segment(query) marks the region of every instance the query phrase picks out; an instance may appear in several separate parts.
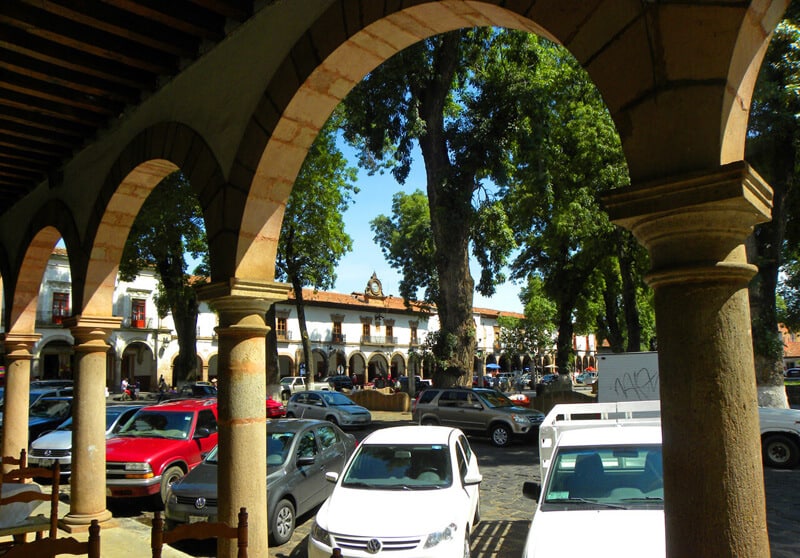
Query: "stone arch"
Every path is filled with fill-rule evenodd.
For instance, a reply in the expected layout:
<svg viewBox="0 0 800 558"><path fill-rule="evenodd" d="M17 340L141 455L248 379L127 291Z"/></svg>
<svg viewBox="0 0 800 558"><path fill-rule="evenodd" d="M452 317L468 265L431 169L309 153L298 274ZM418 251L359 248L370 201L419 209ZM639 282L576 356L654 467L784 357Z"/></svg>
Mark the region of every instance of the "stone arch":
<svg viewBox="0 0 800 558"><path fill-rule="evenodd" d="M211 354L208 359L208 378L216 378L218 375L218 362L219 360L217 353Z"/></svg>
<svg viewBox="0 0 800 558"><path fill-rule="evenodd" d="M75 289L74 307L86 315L110 316L114 284L123 249L131 226L146 198L165 176L179 169L187 176L203 210L209 242L209 253L212 269L225 250L214 250L210 240L212 234L216 235L215 225L221 226L219 200L225 190L223 175L216 158L204 139L186 125L170 122L156 125L139 133L123 150L110 170L95 203L94 216L89 225L86 253L91 255L86 264L87 268L83 289Z"/></svg>
<svg viewBox="0 0 800 558"><path fill-rule="evenodd" d="M153 352L153 348L143 339L137 339L129 342L122 351L121 364L121 373L123 378L127 378L130 384L134 385L138 380L141 391L150 391L151 388L156 386L156 382L155 356Z"/></svg>
<svg viewBox="0 0 800 558"><path fill-rule="evenodd" d="M386 377L390 371L390 364L385 354L377 352L372 354L367 362L367 375L366 382L372 381L378 377Z"/></svg>
<svg viewBox="0 0 800 558"><path fill-rule="evenodd" d="M38 362L37 370L33 371L33 375L41 379L73 379L75 368L75 355L72 336L65 334L55 334L40 341L34 355Z"/></svg>
<svg viewBox="0 0 800 558"><path fill-rule="evenodd" d="M294 360L291 355L283 354L279 354L278 357L279 373L279 377L290 376L292 375L295 368L295 364Z"/></svg>
<svg viewBox="0 0 800 558"><path fill-rule="evenodd" d="M365 355L360 351L356 351L351 353L348 359L348 368L351 375L356 375L356 383L363 386L367 380L366 376L367 372L367 361Z"/></svg>
<svg viewBox="0 0 800 558"><path fill-rule="evenodd" d="M391 356L390 368L392 377L398 377L402 375L407 375L407 363L406 359L402 353L396 352Z"/></svg>

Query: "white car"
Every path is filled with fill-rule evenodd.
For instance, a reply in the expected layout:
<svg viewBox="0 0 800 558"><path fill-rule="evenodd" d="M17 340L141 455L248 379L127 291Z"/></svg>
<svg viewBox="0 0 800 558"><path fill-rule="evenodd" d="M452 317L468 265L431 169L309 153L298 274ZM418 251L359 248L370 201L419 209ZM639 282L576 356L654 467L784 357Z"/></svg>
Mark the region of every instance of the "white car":
<svg viewBox="0 0 800 558"><path fill-rule="evenodd" d="M72 422L71 416L54 430L44 434L31 442L31 446L28 455L28 462L30 466L49 467L58 461L61 475L69 475L71 470ZM106 409L106 438L113 436L143 405L109 405Z"/></svg>
<svg viewBox="0 0 800 558"><path fill-rule="evenodd" d="M360 557L376 554L391 554L392 558L465 557L470 556L470 535L480 516L479 486L482 479L476 457L462 431L456 428L436 426L401 426L377 430L363 440L341 474L330 472L325 477L336 484L331 495L318 511L308 541L308 557L313 558L330 558L334 548L340 549L342 557ZM387 517L383 510L391 510L391 517Z"/></svg>

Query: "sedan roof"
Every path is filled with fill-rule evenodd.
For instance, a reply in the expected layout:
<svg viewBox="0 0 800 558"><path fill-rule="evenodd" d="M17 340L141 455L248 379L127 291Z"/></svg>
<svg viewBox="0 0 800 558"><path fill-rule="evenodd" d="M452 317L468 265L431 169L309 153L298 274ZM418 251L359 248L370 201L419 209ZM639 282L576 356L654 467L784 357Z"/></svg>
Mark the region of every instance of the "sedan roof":
<svg viewBox="0 0 800 558"><path fill-rule="evenodd" d="M385 428L375 431L366 437L361 444L376 444L380 445L399 444L439 444L448 445L452 435L456 432L460 432L458 429L449 427L428 425L410 425Z"/></svg>

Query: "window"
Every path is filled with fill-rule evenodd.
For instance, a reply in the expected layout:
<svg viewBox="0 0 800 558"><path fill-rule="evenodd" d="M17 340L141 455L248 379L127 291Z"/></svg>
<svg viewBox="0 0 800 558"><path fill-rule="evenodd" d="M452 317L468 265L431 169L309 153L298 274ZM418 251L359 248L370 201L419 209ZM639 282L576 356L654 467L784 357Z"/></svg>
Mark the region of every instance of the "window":
<svg viewBox="0 0 800 558"><path fill-rule="evenodd" d="M386 324L386 328L385 335L388 342L393 336L393 325L389 324Z"/></svg>
<svg viewBox="0 0 800 558"><path fill-rule="evenodd" d="M145 312L146 305L146 301L143 299L132 299L131 303L132 305L131 317L132 323L132 327L141 328L145 327L146 311Z"/></svg>
<svg viewBox="0 0 800 558"><path fill-rule="evenodd" d="M338 441L338 437L335 431L332 427L328 426L321 426L317 432L319 441L322 448L324 450L335 445Z"/></svg>
<svg viewBox="0 0 800 558"><path fill-rule="evenodd" d="M315 437L313 432L306 432L302 437L298 445L298 457L314 457L317 453Z"/></svg>
<svg viewBox="0 0 800 558"><path fill-rule="evenodd" d="M332 343L344 343L344 337L342 333L342 321L334 321L332 331Z"/></svg>
<svg viewBox="0 0 800 558"><path fill-rule="evenodd" d="M417 326L415 325L411 325L410 328L410 335L411 343L414 344L418 344L418 339Z"/></svg>
<svg viewBox="0 0 800 558"><path fill-rule="evenodd" d="M362 334L365 338L369 338L371 335L371 324L366 322L362 324Z"/></svg>
<svg viewBox="0 0 800 558"><path fill-rule="evenodd" d="M284 317L278 317L276 320L276 334L279 339L287 339L287 319Z"/></svg>
<svg viewBox="0 0 800 558"><path fill-rule="evenodd" d="M63 318L69 316L69 293L57 292L53 293L52 314L52 319L53 323L60 324Z"/></svg>

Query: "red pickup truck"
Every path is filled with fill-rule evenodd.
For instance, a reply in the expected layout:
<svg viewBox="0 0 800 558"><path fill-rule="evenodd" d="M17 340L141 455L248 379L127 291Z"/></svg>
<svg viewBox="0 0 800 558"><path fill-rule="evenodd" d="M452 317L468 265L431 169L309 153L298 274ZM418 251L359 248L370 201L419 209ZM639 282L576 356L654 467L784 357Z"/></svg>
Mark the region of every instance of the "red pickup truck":
<svg viewBox="0 0 800 558"><path fill-rule="evenodd" d="M190 399L168 401L160 404L144 407L135 414L106 445L107 496L113 498L133 498L159 495L163 503L168 487L200 463L205 456L218 442L216 399Z"/></svg>

